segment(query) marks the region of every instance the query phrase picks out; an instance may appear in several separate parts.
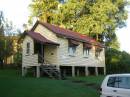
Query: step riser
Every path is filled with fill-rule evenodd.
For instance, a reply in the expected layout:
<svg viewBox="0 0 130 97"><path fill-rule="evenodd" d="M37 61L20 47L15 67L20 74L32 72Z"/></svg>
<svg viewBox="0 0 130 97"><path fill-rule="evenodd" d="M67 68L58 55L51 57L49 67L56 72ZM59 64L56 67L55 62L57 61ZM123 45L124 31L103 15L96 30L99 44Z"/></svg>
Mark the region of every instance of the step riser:
<svg viewBox="0 0 130 97"><path fill-rule="evenodd" d="M60 71L55 67L57 66L52 66L48 65L50 66L46 65L41 65L41 70L45 73L50 77L61 79L61 76Z"/></svg>

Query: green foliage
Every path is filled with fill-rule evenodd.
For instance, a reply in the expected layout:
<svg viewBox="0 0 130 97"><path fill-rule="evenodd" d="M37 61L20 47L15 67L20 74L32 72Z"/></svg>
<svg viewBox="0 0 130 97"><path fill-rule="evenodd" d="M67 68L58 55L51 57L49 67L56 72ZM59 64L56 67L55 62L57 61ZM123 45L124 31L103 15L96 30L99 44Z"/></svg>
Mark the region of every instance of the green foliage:
<svg viewBox="0 0 130 97"><path fill-rule="evenodd" d="M0 37L4 35L4 23L3 25L4 19L3 12L1 10L0 12Z"/></svg>
<svg viewBox="0 0 130 97"><path fill-rule="evenodd" d="M0 26L1 24L0 29L0 66L2 66L4 60L5 64L6 62L7 57L13 54L13 43L12 45L13 41L11 35L10 37L11 33L12 29L13 29L11 24L6 20L4 18L3 12L0 12Z"/></svg>
<svg viewBox="0 0 130 97"><path fill-rule="evenodd" d="M20 51L14 54L14 63L17 67L21 67L22 63L22 55Z"/></svg>
<svg viewBox="0 0 130 97"><path fill-rule="evenodd" d="M55 16L57 8L59 7L57 7L58 5L58 1L56 0L33 0L31 4L30 3L30 7L32 11L32 15L30 16L30 20L29 20L30 22L33 17L39 17L40 19L41 20L45 22L48 22L53 21L53 16Z"/></svg>
<svg viewBox="0 0 130 97"><path fill-rule="evenodd" d="M130 72L130 54L127 53L123 51L124 52L119 51L115 49L110 48L106 50L106 61L107 69L107 73L123 73Z"/></svg>

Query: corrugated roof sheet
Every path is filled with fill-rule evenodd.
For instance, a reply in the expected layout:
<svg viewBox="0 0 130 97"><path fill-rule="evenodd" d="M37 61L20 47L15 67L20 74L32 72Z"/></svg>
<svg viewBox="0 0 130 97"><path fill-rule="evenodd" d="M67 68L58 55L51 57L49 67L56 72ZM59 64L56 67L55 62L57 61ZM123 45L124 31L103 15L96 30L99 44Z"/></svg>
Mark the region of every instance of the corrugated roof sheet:
<svg viewBox="0 0 130 97"><path fill-rule="evenodd" d="M59 45L59 44L47 39L39 33L31 31L27 31L29 32L24 32L27 34L36 41L40 42L44 44L50 44Z"/></svg>
<svg viewBox="0 0 130 97"><path fill-rule="evenodd" d="M60 27L52 24L47 23L43 23L39 21L37 21L31 30L32 31L34 31L38 24L40 24L44 26L45 27L58 35L65 36L67 38L72 39L83 42L93 44L98 46L103 47L103 45L95 40L85 35L81 34L77 32L76 32L63 28Z"/></svg>

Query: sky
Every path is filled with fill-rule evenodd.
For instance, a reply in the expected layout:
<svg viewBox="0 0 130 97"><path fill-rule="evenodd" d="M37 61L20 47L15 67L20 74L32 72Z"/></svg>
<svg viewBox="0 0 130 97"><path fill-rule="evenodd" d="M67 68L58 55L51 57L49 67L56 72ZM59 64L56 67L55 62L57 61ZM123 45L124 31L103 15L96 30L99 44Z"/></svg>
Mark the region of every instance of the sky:
<svg viewBox="0 0 130 97"><path fill-rule="evenodd" d="M8 18L8 20L13 22L13 25L17 26L15 27L21 29L22 29L23 26L22 25L27 23L30 12L28 6L30 4L31 0L0 0L0 11L1 9L4 13L5 18ZM121 50L123 50L129 53L130 53L130 42L129 44L130 40L130 13L128 15L127 26L121 29L118 29L118 31L116 31L118 37L119 43L120 41ZM130 6L129 8L127 8L130 12Z"/></svg>
<svg viewBox="0 0 130 97"><path fill-rule="evenodd" d="M130 40L130 12L128 15L128 18L126 22L127 26L121 29L118 29L118 31L116 33L118 37L118 40L120 44L121 50L124 50L128 52L129 54L130 52L130 42L129 44Z"/></svg>
<svg viewBox="0 0 130 97"><path fill-rule="evenodd" d="M13 22L14 25L18 28L22 28L22 25L25 23L27 23L29 14L30 14L29 11L29 10L28 6L31 1L32 0L0 0L0 11L1 9L4 13L4 17L7 18L8 18L8 20Z"/></svg>

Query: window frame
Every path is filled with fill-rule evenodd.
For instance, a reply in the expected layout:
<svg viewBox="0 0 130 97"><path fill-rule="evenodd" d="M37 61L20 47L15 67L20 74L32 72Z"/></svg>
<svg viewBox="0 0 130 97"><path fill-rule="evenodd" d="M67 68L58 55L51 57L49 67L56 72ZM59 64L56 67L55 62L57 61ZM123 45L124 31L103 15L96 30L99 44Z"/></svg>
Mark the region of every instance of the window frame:
<svg viewBox="0 0 130 97"><path fill-rule="evenodd" d="M95 51L95 57L98 58L99 57L101 52L99 51Z"/></svg>
<svg viewBox="0 0 130 97"><path fill-rule="evenodd" d="M88 48L84 48L83 50L83 54L84 58L88 58L90 54L90 49Z"/></svg>
<svg viewBox="0 0 130 97"><path fill-rule="evenodd" d="M30 46L31 46L30 42L27 42L26 45L26 54L29 55L30 53Z"/></svg>
<svg viewBox="0 0 130 97"><path fill-rule="evenodd" d="M76 48L78 47L74 46L69 46L68 49L69 56L75 56L76 54Z"/></svg>

